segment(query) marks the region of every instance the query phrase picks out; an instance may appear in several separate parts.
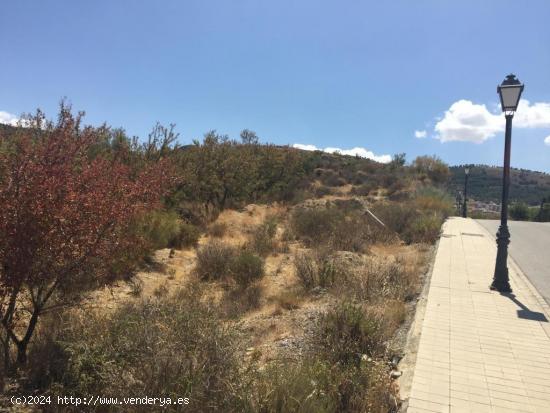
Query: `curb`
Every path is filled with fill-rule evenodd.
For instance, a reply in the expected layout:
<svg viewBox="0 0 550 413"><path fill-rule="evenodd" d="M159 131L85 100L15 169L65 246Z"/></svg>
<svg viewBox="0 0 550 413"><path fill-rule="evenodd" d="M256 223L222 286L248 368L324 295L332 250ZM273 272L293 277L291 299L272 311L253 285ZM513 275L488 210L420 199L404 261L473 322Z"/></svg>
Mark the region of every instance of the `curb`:
<svg viewBox="0 0 550 413"><path fill-rule="evenodd" d="M399 412L406 412L408 408L408 400L410 396L415 369L422 328L427 305L427 299L431 283L432 275L440 239L438 239L432 249L429 261L429 266L425 274L423 287L419 294L415 308L415 313L407 334L406 343L404 347L404 356L399 363L399 369L403 372L397 381L399 385L399 397L402 404Z"/></svg>

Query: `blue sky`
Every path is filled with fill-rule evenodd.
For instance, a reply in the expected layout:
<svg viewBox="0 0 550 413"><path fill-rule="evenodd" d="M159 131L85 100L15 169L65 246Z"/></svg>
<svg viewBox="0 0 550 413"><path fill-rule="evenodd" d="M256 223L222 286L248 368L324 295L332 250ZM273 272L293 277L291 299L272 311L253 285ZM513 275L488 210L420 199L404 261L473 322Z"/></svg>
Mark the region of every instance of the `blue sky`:
<svg viewBox="0 0 550 413"><path fill-rule="evenodd" d="M317 0L149 1L57 1L4 0L0 13L0 121L11 122L20 114L41 107L52 118L62 97L67 97L76 109L86 110L88 123L97 124L104 122L125 128L130 134L144 137L156 121L176 124L184 144L214 128L235 138L243 127L255 130L263 141L347 149L360 147L379 155L406 152L409 160L420 154L436 154L449 163L502 163L503 141L495 87L512 71L525 83L524 112L513 134L512 165L550 172L550 128L550 6L548 0L512 1L321 1ZM415 131L425 132L426 138L415 138Z"/></svg>

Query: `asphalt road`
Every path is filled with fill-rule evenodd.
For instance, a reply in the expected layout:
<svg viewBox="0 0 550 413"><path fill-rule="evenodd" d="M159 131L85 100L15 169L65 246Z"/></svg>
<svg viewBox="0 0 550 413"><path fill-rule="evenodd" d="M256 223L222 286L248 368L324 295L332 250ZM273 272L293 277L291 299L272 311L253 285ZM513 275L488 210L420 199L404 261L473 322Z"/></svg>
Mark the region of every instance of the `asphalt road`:
<svg viewBox="0 0 550 413"><path fill-rule="evenodd" d="M550 223L540 223L516 221L509 221L508 224L511 236L511 242L509 246L509 253L511 256L545 300L550 304ZM492 234L496 234L500 221L496 220L477 220L477 222L487 229Z"/></svg>

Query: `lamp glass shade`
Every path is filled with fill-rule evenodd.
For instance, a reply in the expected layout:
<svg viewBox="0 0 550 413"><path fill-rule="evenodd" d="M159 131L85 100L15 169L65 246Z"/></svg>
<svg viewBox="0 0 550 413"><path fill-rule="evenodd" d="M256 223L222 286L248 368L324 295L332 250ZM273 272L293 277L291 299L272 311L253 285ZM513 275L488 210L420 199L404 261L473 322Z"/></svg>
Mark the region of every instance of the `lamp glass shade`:
<svg viewBox="0 0 550 413"><path fill-rule="evenodd" d="M505 112L515 112L517 108L524 85L518 84L516 85L501 85L498 89L499 95L500 95L502 111Z"/></svg>
<svg viewBox="0 0 550 413"><path fill-rule="evenodd" d="M465 174L468 175L470 171L470 169L469 168L465 168Z"/></svg>

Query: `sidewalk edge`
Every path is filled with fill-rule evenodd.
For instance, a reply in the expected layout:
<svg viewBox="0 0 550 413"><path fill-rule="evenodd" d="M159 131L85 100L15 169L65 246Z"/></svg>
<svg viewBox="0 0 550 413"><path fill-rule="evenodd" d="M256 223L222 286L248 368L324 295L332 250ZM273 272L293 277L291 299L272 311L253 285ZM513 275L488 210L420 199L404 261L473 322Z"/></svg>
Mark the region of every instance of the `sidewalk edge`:
<svg viewBox="0 0 550 413"><path fill-rule="evenodd" d="M434 266L440 242L440 237L432 247L431 254L429 261L429 266L425 273L424 284L419 294L415 308L415 313L407 334L406 343L404 347L404 357L399 363L399 368L402 372L402 376L397 381L399 385L399 397L402 404L400 411L403 412L407 411L408 405L408 401L412 389L412 385L422 330L427 304L428 295L430 288Z"/></svg>

